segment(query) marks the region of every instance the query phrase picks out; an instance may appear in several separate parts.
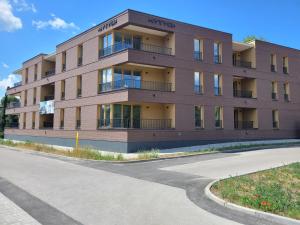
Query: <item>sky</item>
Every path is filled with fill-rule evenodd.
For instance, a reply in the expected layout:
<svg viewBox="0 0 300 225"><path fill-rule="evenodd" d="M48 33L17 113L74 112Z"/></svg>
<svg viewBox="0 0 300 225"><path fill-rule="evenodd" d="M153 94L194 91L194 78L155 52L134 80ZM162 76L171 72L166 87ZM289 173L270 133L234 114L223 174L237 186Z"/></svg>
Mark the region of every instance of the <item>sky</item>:
<svg viewBox="0 0 300 225"><path fill-rule="evenodd" d="M0 0L0 98L4 95L6 87L19 80L19 76L12 74L16 69L20 68L24 61L40 53L51 53L55 51L55 46L73 36L80 33L128 8L144 12L201 26L232 33L234 41L241 41L245 36L252 35L262 37L268 41L298 49L300 49L300 0L253 0L249 1L237 0L170 0L159 1L155 0L115 0L111 1L91 0Z"/></svg>

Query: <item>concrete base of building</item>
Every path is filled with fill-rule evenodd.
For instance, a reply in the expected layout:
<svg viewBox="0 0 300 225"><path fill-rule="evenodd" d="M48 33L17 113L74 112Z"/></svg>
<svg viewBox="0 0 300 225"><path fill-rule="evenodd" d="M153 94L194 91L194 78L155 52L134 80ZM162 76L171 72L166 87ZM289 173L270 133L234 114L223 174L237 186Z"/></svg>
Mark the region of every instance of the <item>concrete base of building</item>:
<svg viewBox="0 0 300 225"><path fill-rule="evenodd" d="M202 140L192 140L170 141L144 142L122 142L118 141L96 140L92 140L80 139L79 143L81 147L89 147L100 150L104 151L108 151L122 153L133 153L139 151L145 151L153 149L162 149L183 147L199 145L213 144L218 143L223 143L241 141L246 141L265 140L265 138L254 138L250 139L234 139ZM21 135L11 134L5 134L5 138L8 139L20 141L30 141L38 143L61 146L74 147L75 145L75 139L67 138L50 137L40 136Z"/></svg>

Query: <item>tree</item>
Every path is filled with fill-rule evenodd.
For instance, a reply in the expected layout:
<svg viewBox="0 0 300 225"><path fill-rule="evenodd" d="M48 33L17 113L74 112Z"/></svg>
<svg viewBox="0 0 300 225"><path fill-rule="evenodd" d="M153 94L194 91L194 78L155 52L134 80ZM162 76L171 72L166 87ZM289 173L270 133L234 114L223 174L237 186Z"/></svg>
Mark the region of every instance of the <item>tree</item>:
<svg viewBox="0 0 300 225"><path fill-rule="evenodd" d="M16 120L16 116L14 115L5 115L6 110L7 106L10 102L15 102L20 101L14 96L9 96L5 94L5 96L1 99L0 104L0 138L3 137L3 133L6 123L7 122L11 122Z"/></svg>
<svg viewBox="0 0 300 225"><path fill-rule="evenodd" d="M267 40L263 37L258 37L254 35L249 35L247 36L243 39L244 44L245 43L246 43L250 42L254 40L258 40L265 41Z"/></svg>

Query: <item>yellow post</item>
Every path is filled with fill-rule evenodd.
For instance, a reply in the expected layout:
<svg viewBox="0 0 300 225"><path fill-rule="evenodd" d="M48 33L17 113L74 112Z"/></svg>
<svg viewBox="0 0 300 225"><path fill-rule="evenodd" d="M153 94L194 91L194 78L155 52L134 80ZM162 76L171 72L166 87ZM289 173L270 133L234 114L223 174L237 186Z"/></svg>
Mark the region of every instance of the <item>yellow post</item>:
<svg viewBox="0 0 300 225"><path fill-rule="evenodd" d="M76 135L76 147L75 145L76 150L78 150L78 146L79 134L77 130Z"/></svg>

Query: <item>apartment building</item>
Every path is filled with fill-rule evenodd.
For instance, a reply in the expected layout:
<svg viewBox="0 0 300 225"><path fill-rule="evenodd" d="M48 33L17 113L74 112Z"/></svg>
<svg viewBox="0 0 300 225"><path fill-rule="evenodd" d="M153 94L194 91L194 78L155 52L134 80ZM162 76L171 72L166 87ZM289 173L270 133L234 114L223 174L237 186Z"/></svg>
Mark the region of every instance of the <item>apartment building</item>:
<svg viewBox="0 0 300 225"><path fill-rule="evenodd" d="M92 146L99 149L120 152L132 152L144 149L173 147L224 141L290 138L299 137L300 123L300 51L290 48L258 40L247 43L233 42L231 34L131 10L127 10L56 46L56 51L52 54L40 54L24 62L16 72L22 76L22 81L7 89L7 95L19 96L20 102L11 103L6 113L15 116L15 122L8 124L5 130L5 137L18 140L26 140L66 146L74 146L76 132L79 132L80 145Z"/></svg>

